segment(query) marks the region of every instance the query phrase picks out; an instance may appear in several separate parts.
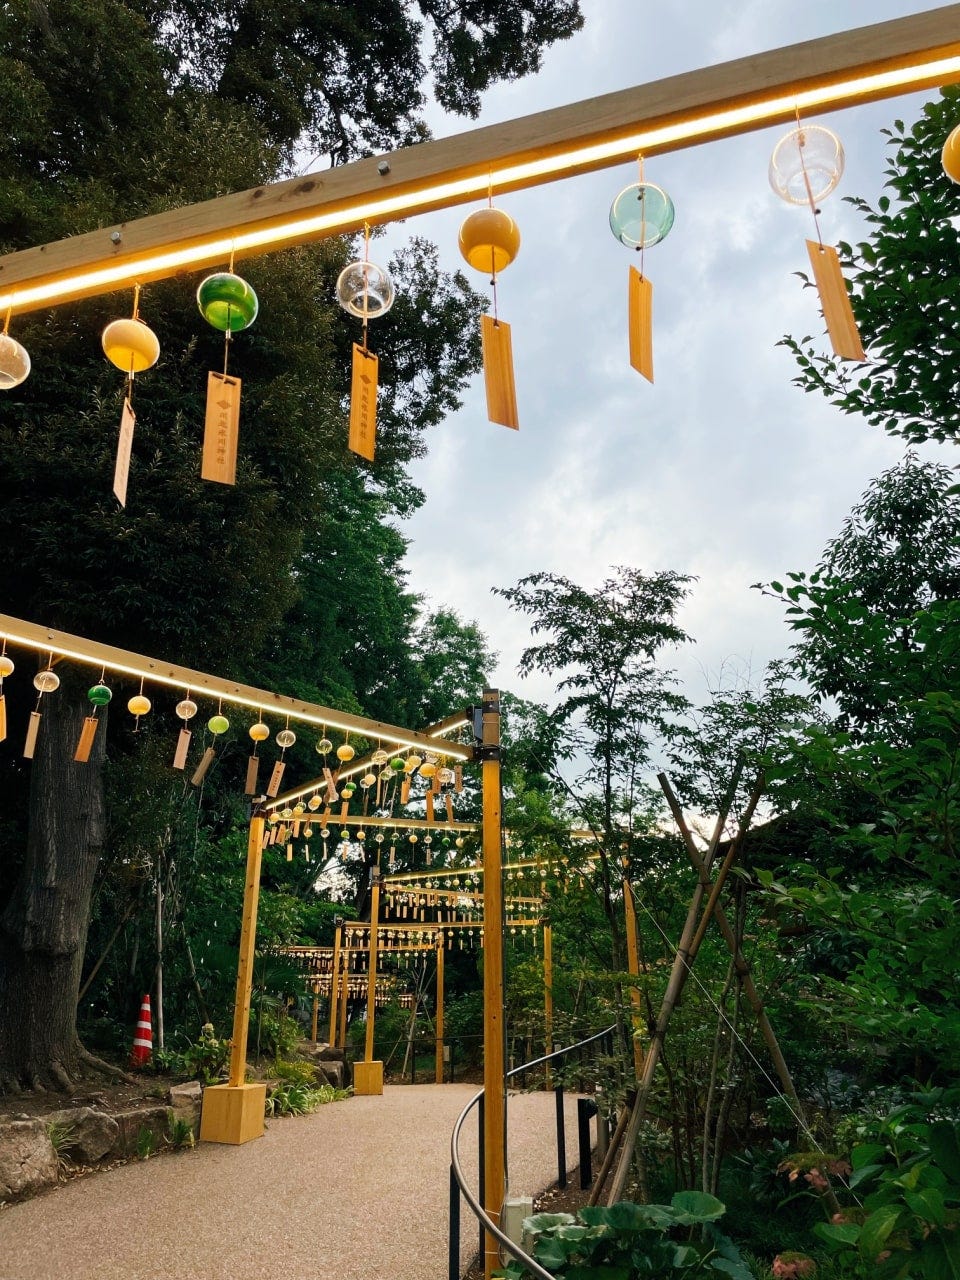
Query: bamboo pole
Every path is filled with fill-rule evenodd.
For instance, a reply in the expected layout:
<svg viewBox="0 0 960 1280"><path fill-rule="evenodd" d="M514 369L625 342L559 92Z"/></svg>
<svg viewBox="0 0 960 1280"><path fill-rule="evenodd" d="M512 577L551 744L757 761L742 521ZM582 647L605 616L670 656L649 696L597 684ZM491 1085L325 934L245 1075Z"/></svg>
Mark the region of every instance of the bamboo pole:
<svg viewBox="0 0 960 1280"><path fill-rule="evenodd" d="M628 970L635 979L639 976L639 959L636 911L632 888L627 877L622 880L624 903ZM632 1020L633 1032L633 1053L636 1079L640 1079L643 1069L643 1048L638 1033L643 1025L642 1010L642 997L638 986L634 983L631 987Z"/></svg>
<svg viewBox="0 0 960 1280"><path fill-rule="evenodd" d="M608 1203L612 1204L623 1198L639 1130L645 1116L654 1077L659 1061L668 1024L689 974L689 954L694 939L701 906L709 884L709 870L716 852L742 771L742 764L738 761L731 783L717 819L704 862L704 868L693 893L654 1032L646 1056L619 1163L613 1178Z"/></svg>
<svg viewBox="0 0 960 1280"><path fill-rule="evenodd" d="M486 690L483 695L481 722L484 892L484 1207L490 1218L498 1226L505 1190L505 1129L506 1121L505 1064L502 852L500 750L500 707L498 690ZM488 1232L484 1236L484 1273L487 1280L499 1266L497 1239Z"/></svg>
<svg viewBox="0 0 960 1280"><path fill-rule="evenodd" d="M339 1018L339 1034L337 1046L345 1051L347 1046L347 1024L349 1008L349 992L350 948L346 947L341 955L341 994Z"/></svg>
<svg viewBox="0 0 960 1280"><path fill-rule="evenodd" d="M553 1018L554 1012L553 989L553 967L552 926L544 922L543 929L544 1000L545 1034L545 1055L553 1053ZM545 1065L545 1087L551 1088L552 1076L550 1063Z"/></svg>

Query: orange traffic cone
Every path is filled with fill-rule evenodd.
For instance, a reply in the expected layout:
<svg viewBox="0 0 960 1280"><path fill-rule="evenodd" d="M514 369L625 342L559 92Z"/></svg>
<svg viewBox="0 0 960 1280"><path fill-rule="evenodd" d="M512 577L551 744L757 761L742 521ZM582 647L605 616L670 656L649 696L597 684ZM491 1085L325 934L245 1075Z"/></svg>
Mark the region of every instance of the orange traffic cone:
<svg viewBox="0 0 960 1280"><path fill-rule="evenodd" d="M150 999L149 994L145 994L142 1001L137 1025L134 1035L131 1057L131 1063L135 1066L142 1066L149 1062L152 1055L152 1033Z"/></svg>

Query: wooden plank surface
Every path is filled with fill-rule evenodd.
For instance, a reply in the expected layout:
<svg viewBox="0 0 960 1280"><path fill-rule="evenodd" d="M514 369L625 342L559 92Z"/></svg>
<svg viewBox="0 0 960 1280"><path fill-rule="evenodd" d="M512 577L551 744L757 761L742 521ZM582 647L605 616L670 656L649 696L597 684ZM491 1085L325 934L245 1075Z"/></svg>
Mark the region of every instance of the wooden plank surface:
<svg viewBox="0 0 960 1280"><path fill-rule="evenodd" d="M103 269L119 273L119 278L79 281L63 287L58 302L108 292L134 280L143 283L245 256L431 210L463 203L487 192L491 175L499 193L621 163L641 149L649 155L793 119L796 99L815 90L821 112L959 80L960 68L919 70L908 88L886 85L849 87L850 79L946 58L960 59L960 3L950 5L720 64L393 152L110 227L0 257L0 308L19 312L47 306L49 299L18 299L17 286L62 282L81 272ZM166 251L191 252L189 265L149 261ZM267 246L250 244L243 238L283 228L281 238ZM691 123L724 111L722 118L689 129ZM666 137L663 132L679 127L687 136Z"/></svg>

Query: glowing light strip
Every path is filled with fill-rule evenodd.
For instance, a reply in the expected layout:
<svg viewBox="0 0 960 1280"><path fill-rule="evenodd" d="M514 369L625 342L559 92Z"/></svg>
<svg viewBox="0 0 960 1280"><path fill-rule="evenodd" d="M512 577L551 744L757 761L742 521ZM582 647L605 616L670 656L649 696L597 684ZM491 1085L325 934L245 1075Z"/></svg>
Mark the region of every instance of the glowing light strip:
<svg viewBox="0 0 960 1280"><path fill-rule="evenodd" d="M947 81L960 75L960 56L952 56L859 76L826 85L778 95L749 105L726 108L676 123L641 130L625 137L566 149L548 157L517 163L466 178L430 183L406 193L376 197L330 212L307 215L255 230L222 236L193 246L161 252L142 259L80 272L62 279L0 293L0 310L30 309L78 290L85 293L106 292L142 278L168 276L185 267L203 265L249 251L276 248L327 233L333 234L355 228L365 221L380 223L414 214L426 208L454 204L488 193L491 177L495 187L523 187L557 179L574 170L610 165L638 155L666 151L679 144L762 126L797 111L823 107L838 108L850 100L905 91L926 81Z"/></svg>
<svg viewBox="0 0 960 1280"><path fill-rule="evenodd" d="M299 710L294 707L272 705L280 695L265 691L258 697L220 687L224 682L199 672L183 672L193 679L163 674L152 659L143 659L139 665L133 661L126 663L98 654L96 642L89 642L91 651L86 653L56 639L35 639L8 628L0 630L0 638L42 654L51 653L76 662L159 684L254 710L260 715L270 714L323 728L331 728L347 734L380 739L399 746L423 749L423 739L374 722L365 727L361 718L340 720L335 713L327 715L325 707L316 712ZM472 758L473 748L454 743L443 742L443 753L465 759Z"/></svg>

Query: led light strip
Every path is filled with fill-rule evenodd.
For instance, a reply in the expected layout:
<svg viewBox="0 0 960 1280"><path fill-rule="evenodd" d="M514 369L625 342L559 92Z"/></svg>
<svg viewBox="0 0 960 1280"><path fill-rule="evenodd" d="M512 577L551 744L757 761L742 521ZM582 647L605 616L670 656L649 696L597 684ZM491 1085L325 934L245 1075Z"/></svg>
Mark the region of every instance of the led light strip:
<svg viewBox="0 0 960 1280"><path fill-rule="evenodd" d="M472 759L473 748L428 737L360 717L346 717L334 710L297 701L275 693L236 684L200 672L178 667L68 634L46 629L0 613L0 639L42 654L54 654L62 658L173 688L253 710L260 715L271 714L295 721L370 739L381 740L401 747L436 750L459 759Z"/></svg>

